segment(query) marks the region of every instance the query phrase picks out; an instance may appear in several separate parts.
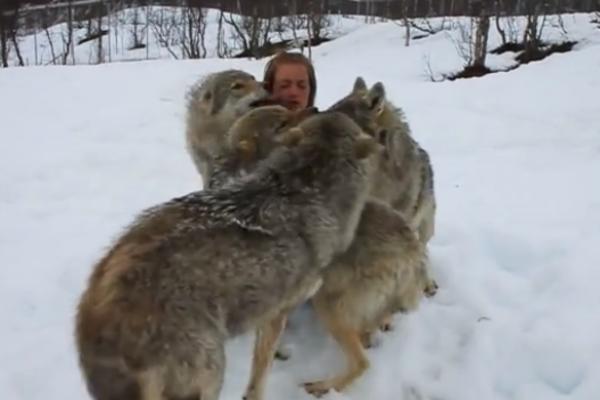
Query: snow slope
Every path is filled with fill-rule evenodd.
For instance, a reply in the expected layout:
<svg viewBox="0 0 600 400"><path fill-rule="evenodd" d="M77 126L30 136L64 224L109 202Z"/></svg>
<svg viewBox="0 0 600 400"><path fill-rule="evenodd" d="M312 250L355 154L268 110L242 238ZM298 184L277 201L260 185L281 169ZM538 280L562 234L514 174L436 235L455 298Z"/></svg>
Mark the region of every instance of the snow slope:
<svg viewBox="0 0 600 400"><path fill-rule="evenodd" d="M396 319L396 331L381 335L381 346L368 351L372 368L344 394L330 393L326 399L437 400L591 400L600 398L600 291L596 288L600 277L600 102L600 31L583 15L568 18L568 34L584 39L573 52L479 79L432 84L424 74L424 60L428 55L437 73L461 66L461 61L444 32L415 42L408 48L403 47L403 30L391 22L365 26L342 38L313 50L319 79L318 107L325 107L350 90L355 77L362 74L369 84L383 80L391 99L405 110L417 140L430 152L434 168L438 205L437 230L430 247L434 273L441 287L437 296L424 302L416 313ZM201 183L185 150L183 136L184 92L202 73L238 67L260 76L265 61L211 59L199 61L161 61L107 64L98 66L13 68L0 70L0 170L0 251L4 264L0 270L0 399L88 399L77 366L72 337L74 308L93 265L120 230L144 207L199 188ZM309 307L296 311L286 339L295 353L288 362L276 362L269 378L267 399L311 399L298 385L305 381L324 377L344 367L341 353L316 321ZM222 399L240 399L249 373L252 334L233 340L227 347L228 363ZM493 64L507 62L506 56L490 60Z"/></svg>
<svg viewBox="0 0 600 400"><path fill-rule="evenodd" d="M102 20L102 28L109 33L102 38L102 53L104 62L112 62L183 58L180 42L181 29L185 29L185 18L183 7L144 6L135 8L128 8L111 14ZM52 25L46 30L42 29L19 39L19 45L25 65L51 65L54 58L61 64L61 54L68 49L65 44L67 40L67 23ZM87 34L87 20L80 25L74 24L74 55L70 54L67 59L67 64L74 64L96 64L98 59L98 39L78 44L79 40L84 39ZM364 24L364 17L356 16L336 16L329 17L329 25L323 30L323 34L329 37L337 37L352 31ZM205 45L207 58L217 57L217 40L220 12L214 9L205 9ZM242 47L235 35L235 30L227 23L223 21L224 42L233 55L240 52ZM272 42L293 38L292 32L288 30L278 33L273 29L269 36ZM134 30L138 36L138 40L148 46L141 48L132 49ZM19 65L16 53L13 49L9 54L10 65ZM296 35L301 39L307 38L306 29L298 29ZM231 18L239 24L240 15L226 13L225 18ZM169 50L159 39L160 35L169 39ZM97 21L93 21L93 27L97 27Z"/></svg>

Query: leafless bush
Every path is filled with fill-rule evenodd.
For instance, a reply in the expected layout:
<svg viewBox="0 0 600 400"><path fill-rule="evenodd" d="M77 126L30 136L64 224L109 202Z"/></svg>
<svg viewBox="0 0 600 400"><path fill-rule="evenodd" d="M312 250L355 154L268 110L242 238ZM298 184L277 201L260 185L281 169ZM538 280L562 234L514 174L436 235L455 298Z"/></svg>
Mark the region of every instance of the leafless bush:
<svg viewBox="0 0 600 400"><path fill-rule="evenodd" d="M547 20L547 15L544 11L546 5L543 0L530 0L526 6L526 25L524 30L522 42L525 49L524 57L528 59L531 58L536 58L537 54L541 52L543 30L544 30Z"/></svg>
<svg viewBox="0 0 600 400"><path fill-rule="evenodd" d="M473 40L473 25L474 21L471 17L468 22L460 21L455 22L455 28L458 32L458 38L456 39L451 36L453 44L459 56L464 60L465 66L471 64L473 60L473 50L472 46Z"/></svg>
<svg viewBox="0 0 600 400"><path fill-rule="evenodd" d="M143 21L141 17L142 9L136 1L132 6L131 11L131 19L126 21L130 27L129 29L131 41L129 46L129 50L131 50L143 48L148 45L148 43L144 44L142 38L146 35L146 31L148 27L150 21ZM148 13L145 14L148 16Z"/></svg>
<svg viewBox="0 0 600 400"><path fill-rule="evenodd" d="M563 38L567 38L568 34L564 21L563 17L561 14L557 14L555 19L551 21L551 26L552 26L560 30L561 34Z"/></svg>
<svg viewBox="0 0 600 400"><path fill-rule="evenodd" d="M423 59L425 72L426 77L432 82L438 82L442 81L447 77L442 74L440 76L436 76L436 74L433 70L431 62L431 58L429 54L423 55Z"/></svg>
<svg viewBox="0 0 600 400"><path fill-rule="evenodd" d="M2 66L7 68L9 65L9 56L13 49L17 57L19 67L24 65L24 61L20 51L19 41L20 19L18 2L14 2L13 4L0 6L0 51Z"/></svg>
<svg viewBox="0 0 600 400"><path fill-rule="evenodd" d="M219 14L217 36L217 56L221 58L228 57L232 55L231 49L228 45L226 39L225 28L224 24L225 16L223 11L221 10Z"/></svg>
<svg viewBox="0 0 600 400"><path fill-rule="evenodd" d="M69 59L69 55L71 55L71 64L75 64L75 46L73 42L73 8L72 1L70 0L67 9L67 18L66 33L63 28L61 32L61 37L63 45L63 51L60 57L63 65L67 64Z"/></svg>
<svg viewBox="0 0 600 400"><path fill-rule="evenodd" d="M319 1L317 2L311 2L310 10L307 16L307 24L310 24L311 33L310 40L320 40L328 34L328 30L332 24L330 17L326 13L324 1Z"/></svg>
<svg viewBox="0 0 600 400"><path fill-rule="evenodd" d="M307 20L304 16L295 14L295 10L291 12L294 14L283 18L284 27L292 32L293 41L296 47L302 47L302 44L299 39L298 34L298 30L306 29L307 25Z"/></svg>
<svg viewBox="0 0 600 400"><path fill-rule="evenodd" d="M180 25L180 20L177 14L177 10L172 8L170 9L161 8L152 10L149 15L149 24L155 38L162 48L163 46L175 60L180 58L171 47L177 45L178 37L177 31Z"/></svg>
<svg viewBox="0 0 600 400"><path fill-rule="evenodd" d="M269 36L271 29L271 19L264 19L259 17L255 7L255 13L251 16L245 16L235 15L231 13L227 13L224 17L224 21L233 29L233 36L237 45L242 47L242 54L259 58L259 48L268 42Z"/></svg>
<svg viewBox="0 0 600 400"><path fill-rule="evenodd" d="M458 40L453 40L458 53L465 62L465 69L457 75L463 77L480 76L490 71L485 64L487 53L487 48L490 25L490 11L487 5L489 4L483 1L479 3L473 3L473 7L478 7L473 10L472 14L478 14L478 16L469 18L467 23L459 22L457 27L460 36Z"/></svg>
<svg viewBox="0 0 600 400"><path fill-rule="evenodd" d="M490 17L489 10L483 4L479 17L474 17L476 27L475 40L473 46L474 59L472 65L476 67L484 67L487 54L487 48L490 25Z"/></svg>
<svg viewBox="0 0 600 400"><path fill-rule="evenodd" d="M444 17L437 23L432 23L432 19L428 18L424 18L410 21L410 26L416 30L420 31L429 35L433 35L442 31L451 29L451 25L449 20Z"/></svg>
<svg viewBox="0 0 600 400"><path fill-rule="evenodd" d="M511 16L508 16L506 12L504 11L505 7L503 0L496 0L495 5L495 22L496 28L500 35L502 41L502 45L506 45L508 43L518 43L519 29L515 17Z"/></svg>
<svg viewBox="0 0 600 400"><path fill-rule="evenodd" d="M206 13L204 9L197 7L189 6L182 9L182 21L178 30L179 36L179 40L184 58L198 59L206 57L207 52L205 44L206 20Z"/></svg>
<svg viewBox="0 0 600 400"><path fill-rule="evenodd" d="M0 53L2 65L4 67L8 67L10 63L8 63L10 52L10 45L8 39L6 24L6 19L0 14Z"/></svg>

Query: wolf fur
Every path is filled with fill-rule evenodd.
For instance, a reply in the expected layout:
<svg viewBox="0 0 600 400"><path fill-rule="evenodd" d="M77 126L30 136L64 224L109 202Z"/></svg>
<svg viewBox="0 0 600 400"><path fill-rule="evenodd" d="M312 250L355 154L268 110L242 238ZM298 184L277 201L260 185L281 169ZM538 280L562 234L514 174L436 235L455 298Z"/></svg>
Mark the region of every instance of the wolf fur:
<svg viewBox="0 0 600 400"><path fill-rule="evenodd" d="M369 90L362 77L357 77L351 92L328 109L345 113L352 118L365 130L378 133L378 140L386 147L379 160L378 172L373 182L371 195L389 204L395 209L403 213L423 243L428 243L434 234L436 206L433 169L427 151L422 148L412 136L409 125L402 110L394 105L386 96L384 85L380 82L375 83Z"/></svg>
<svg viewBox="0 0 600 400"><path fill-rule="evenodd" d="M170 400L190 399L215 400L219 398L225 367L225 342L229 338L257 329L256 347L262 356L253 360L252 372L245 396L248 400L262 400L269 365L288 310L311 296L320 285L322 270L350 246L367 197L372 170L369 158L377 144L349 118L339 112L311 116L276 139L281 144L251 173L217 189L198 191L163 203L142 212L119 237L107 253L95 266L77 309L75 336L80 366L89 392L95 400Z"/></svg>
<svg viewBox="0 0 600 400"><path fill-rule="evenodd" d="M276 139L280 134L297 125L305 118L317 112L315 108L309 108L297 111L290 110L280 105L266 105L252 109L235 121L224 137L223 144L219 152L214 158L214 165L213 172L207 186L209 188L222 186L228 181L253 169L256 165L257 160L261 160L267 157L273 150L278 145Z"/></svg>
<svg viewBox="0 0 600 400"><path fill-rule="evenodd" d="M426 247L418 238L404 216L385 203L374 198L370 198L363 209L353 241L348 250L335 258L323 273L323 283L311 301L321 321L341 347L347 358L347 367L344 372L330 379L305 384L306 390L318 396L333 388L340 392L363 374L370 364L363 348L370 346L371 335L380 325L384 319L398 312L410 312L416 309L424 294L433 295L428 290L428 257ZM272 142L277 139L277 134L273 128L282 122L281 113L275 112L277 108L260 107L241 117L230 131L228 146L238 151L230 159L243 159L245 164L233 163L225 175L236 176L243 168L248 174L272 151ZM254 354L254 359L261 359L265 357L263 348L257 347ZM255 134L257 127L262 127L262 134Z"/></svg>
<svg viewBox="0 0 600 400"><path fill-rule="evenodd" d="M331 390L342 391L360 377L369 367L369 361L364 348L371 347L372 335L386 319L399 312L406 313L415 311L423 298L434 294L429 286L428 266L429 262L426 246L421 242L402 214L380 201L370 197L363 210L354 240L348 250L336 258L324 272L322 285L311 301L320 320L341 348L346 356L346 367L342 372L324 380L306 383L305 387L308 392L319 396Z"/></svg>
<svg viewBox="0 0 600 400"><path fill-rule="evenodd" d="M198 81L189 89L186 95L186 125L185 132L187 149L195 166L205 183L210 181L213 169L214 157L219 154L224 145L223 141L226 133L236 119L249 110L256 103L266 99L269 95L262 85L252 75L240 70L231 69L209 74Z"/></svg>

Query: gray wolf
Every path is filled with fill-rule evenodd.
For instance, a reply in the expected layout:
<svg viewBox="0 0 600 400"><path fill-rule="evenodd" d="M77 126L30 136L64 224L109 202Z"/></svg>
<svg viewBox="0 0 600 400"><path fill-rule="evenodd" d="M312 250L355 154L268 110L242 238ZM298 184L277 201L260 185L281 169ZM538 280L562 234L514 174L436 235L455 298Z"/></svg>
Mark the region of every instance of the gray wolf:
<svg viewBox="0 0 600 400"><path fill-rule="evenodd" d="M227 339L257 329L254 360L245 398L249 400L262 400L268 370L276 344L290 309L313 295L320 285L322 270L351 245L368 193L372 172L370 157L379 145L344 114L333 112L313 115L276 138L280 144L253 172L217 189L194 192L147 209L135 218L95 266L77 307L75 335L80 367L89 392L95 400L142 400L218 399L223 380L225 364L225 343Z"/></svg>
<svg viewBox="0 0 600 400"><path fill-rule="evenodd" d="M343 372L324 380L306 383L304 387L308 392L319 396L331 390L342 391L362 375L369 367L369 361L364 349L371 346L372 334L395 314L415 311L423 298L434 294L429 287L428 258L426 247L419 239L402 214L394 210L388 205L371 197L364 207L352 246L324 270L322 286L310 300L320 320L344 352L346 359L346 366Z"/></svg>
<svg viewBox="0 0 600 400"><path fill-rule="evenodd" d="M363 348L370 346L371 336L385 319L396 313L414 311L425 294L431 296L429 285L427 250L403 215L391 208L388 204L371 197L363 209L353 241L348 250L336 257L323 272L323 283L310 301L323 324L341 347L348 359L346 372L330 379L305 384L306 390L319 396L332 388L341 391L363 374L370 364ZM277 126L289 123L290 112L275 106L256 108L240 118L230 130L227 143L233 154L225 158L233 161L226 170L225 176L236 176L242 172L249 173L270 153L278 136ZM254 356L255 360L265 358L265 350L257 346Z"/></svg>
<svg viewBox="0 0 600 400"><path fill-rule="evenodd" d="M414 139L403 111L386 98L385 87L380 81L368 89L363 77L357 77L351 92L328 109L345 113L352 118L366 131L378 132L378 139L385 148L379 160L378 172L372 186L371 195L389 204L404 215L423 243L428 243L434 234L436 205L433 170L428 153Z"/></svg>
<svg viewBox="0 0 600 400"><path fill-rule="evenodd" d="M186 126L185 130L187 150L204 183L209 182L212 174L214 158L221 151L225 134L237 118L252 108L255 104L268 98L269 94L263 87L262 83L257 81L252 75L240 70L232 69L209 74L198 81L186 92Z"/></svg>
<svg viewBox="0 0 600 400"><path fill-rule="evenodd" d="M294 111L280 105L263 105L251 110L236 120L225 134L220 151L213 157L213 171L206 187L212 188L221 186L230 180L253 169L256 165L257 161L266 158L278 144L276 140L277 136L300 123L303 119L317 112L315 107Z"/></svg>

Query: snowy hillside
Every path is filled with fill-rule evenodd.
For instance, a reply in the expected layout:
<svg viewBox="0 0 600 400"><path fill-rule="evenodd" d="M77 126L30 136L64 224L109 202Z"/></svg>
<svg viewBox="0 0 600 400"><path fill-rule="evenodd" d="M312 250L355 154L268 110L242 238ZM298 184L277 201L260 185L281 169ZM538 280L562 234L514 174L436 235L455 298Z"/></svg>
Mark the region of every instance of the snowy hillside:
<svg viewBox="0 0 600 400"><path fill-rule="evenodd" d="M326 107L349 91L356 76L363 75L369 84L382 80L392 100L405 110L416 139L429 151L433 163L438 204L437 229L430 247L434 274L441 287L436 297L424 301L418 312L396 319L396 330L380 336L381 346L368 351L372 368L344 394L330 393L325 399L430 400L600 400L600 265L600 73L600 32L584 14L564 18L569 38L580 41L572 52L553 56L506 73L496 73L483 78L434 83L427 76L426 59L436 74L454 71L463 66L453 44L443 32L403 46L403 29L392 23L360 26L348 35L313 49L319 84L317 106ZM59 400L88 398L77 366L73 343L73 320L76 304L94 263L119 232L141 209L202 186L184 147L184 95L187 87L205 72L238 67L261 77L265 61L209 59L197 61L164 60L91 66L7 68L0 71L0 247L4 266L0 267L0 400ZM323 378L343 367L342 354L320 326L308 307L295 312L286 339L295 353L287 362L276 362L268 381L267 399L311 399L299 386L303 381ZM252 334L231 341L227 349L228 363L222 399L240 400L249 373ZM492 66L510 65L510 54L489 58ZM548 27L550 34L563 35L556 27Z"/></svg>
<svg viewBox="0 0 600 400"><path fill-rule="evenodd" d="M73 54L68 54L67 64L96 64L100 50L104 62L132 61L162 59L184 59L180 35L184 34L186 16L182 7L172 7L149 6L125 9L102 19L102 29L108 32L103 36L101 48L97 39L85 41L88 34L86 21L74 25L74 39ZM22 37L19 41L19 45L25 65L51 65L55 59L61 65L61 56L67 49L67 23L60 23ZM352 31L364 24L364 16L333 16L328 18L322 33L326 37L334 38ZM220 12L214 9L205 9L203 21L206 25L204 42L207 58L216 57ZM223 43L232 55L239 53L242 49L242 44L238 39L231 24L226 23L228 18L240 25L240 15L227 13L226 19L222 21ZM272 28L268 37L273 43L294 38L291 29L284 29L281 33ZM299 39L306 39L307 35L306 29L297 28L296 35ZM18 65L16 52L12 50L9 56L12 65ZM92 32L96 31L97 21L93 19ZM141 46L134 47L136 40Z"/></svg>

